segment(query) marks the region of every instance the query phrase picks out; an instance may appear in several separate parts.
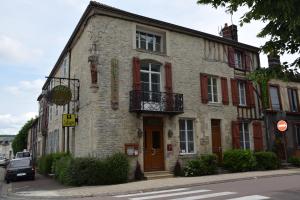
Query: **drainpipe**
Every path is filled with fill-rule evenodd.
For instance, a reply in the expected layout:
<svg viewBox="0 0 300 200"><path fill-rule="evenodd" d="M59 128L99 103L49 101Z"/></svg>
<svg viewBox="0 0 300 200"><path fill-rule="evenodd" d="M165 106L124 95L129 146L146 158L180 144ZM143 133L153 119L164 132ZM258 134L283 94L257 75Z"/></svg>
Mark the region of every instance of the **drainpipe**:
<svg viewBox="0 0 300 200"><path fill-rule="evenodd" d="M71 52L69 49L69 55L68 70L68 88L70 88L70 78L71 62ZM69 140L70 130L68 126L67 128L67 153L70 153L69 142L70 138ZM67 114L70 114L70 103L69 101L67 108Z"/></svg>

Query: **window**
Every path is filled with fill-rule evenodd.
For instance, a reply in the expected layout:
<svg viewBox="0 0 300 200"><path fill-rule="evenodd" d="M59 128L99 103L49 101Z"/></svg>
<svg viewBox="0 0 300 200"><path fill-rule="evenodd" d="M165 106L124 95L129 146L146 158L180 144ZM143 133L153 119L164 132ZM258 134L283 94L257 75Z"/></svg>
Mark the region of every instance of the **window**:
<svg viewBox="0 0 300 200"><path fill-rule="evenodd" d="M180 140L180 152L181 154L185 154L194 153L194 136L193 125L193 121L191 120L186 120L183 119L179 120Z"/></svg>
<svg viewBox="0 0 300 200"><path fill-rule="evenodd" d="M242 122L241 124L240 122L239 132L240 130L240 145L241 149L250 149L250 144L249 129L248 125L250 124Z"/></svg>
<svg viewBox="0 0 300 200"><path fill-rule="evenodd" d="M279 97L279 88L276 86L270 86L269 89L270 94L270 98L271 102L272 110L281 110L281 107Z"/></svg>
<svg viewBox="0 0 300 200"><path fill-rule="evenodd" d="M239 105L242 106L246 106L246 83L243 81L238 81L238 85L239 99Z"/></svg>
<svg viewBox="0 0 300 200"><path fill-rule="evenodd" d="M141 64L141 82L143 94L143 100L146 101L153 101L157 102L160 101L160 93L161 83L160 85L161 79L161 74L160 70L161 68L161 64L156 62L146 61L142 61Z"/></svg>
<svg viewBox="0 0 300 200"><path fill-rule="evenodd" d="M295 132L295 136L296 144L297 148L300 148L300 124L296 125L295 126L295 130L294 128Z"/></svg>
<svg viewBox="0 0 300 200"><path fill-rule="evenodd" d="M289 88L288 89L288 95L290 106L290 111L293 112L298 112L298 100L297 89Z"/></svg>
<svg viewBox="0 0 300 200"><path fill-rule="evenodd" d="M152 34L140 31L136 31L136 48L141 49L142 49L154 52L162 52L162 36L154 34Z"/></svg>
<svg viewBox="0 0 300 200"><path fill-rule="evenodd" d="M208 100L209 102L214 103L218 102L218 95L217 78L215 77L208 77Z"/></svg>
<svg viewBox="0 0 300 200"><path fill-rule="evenodd" d="M238 51L235 51L234 56L235 68L244 69L244 68L242 60L242 52Z"/></svg>

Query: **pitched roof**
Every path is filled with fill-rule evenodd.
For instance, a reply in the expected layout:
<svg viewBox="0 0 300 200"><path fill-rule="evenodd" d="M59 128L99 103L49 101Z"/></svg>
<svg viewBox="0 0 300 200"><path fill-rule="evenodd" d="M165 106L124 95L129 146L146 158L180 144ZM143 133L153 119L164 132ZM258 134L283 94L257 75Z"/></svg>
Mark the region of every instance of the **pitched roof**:
<svg viewBox="0 0 300 200"><path fill-rule="evenodd" d="M208 39L213 41L229 45L238 47L249 50L249 51L258 52L260 49L256 47L242 43L225 38L206 33L196 30L177 25L162 21L147 17L139 15L115 8L95 1L91 1L81 17L72 34L63 50L58 59L51 72L50 73L49 77L53 76L67 53L72 47L78 37L82 32L88 20L95 15L110 16L110 17L119 18L124 20L136 22L142 24L160 28L167 30L174 31L180 33L202 38ZM49 83L50 79L48 78L42 88L45 89Z"/></svg>

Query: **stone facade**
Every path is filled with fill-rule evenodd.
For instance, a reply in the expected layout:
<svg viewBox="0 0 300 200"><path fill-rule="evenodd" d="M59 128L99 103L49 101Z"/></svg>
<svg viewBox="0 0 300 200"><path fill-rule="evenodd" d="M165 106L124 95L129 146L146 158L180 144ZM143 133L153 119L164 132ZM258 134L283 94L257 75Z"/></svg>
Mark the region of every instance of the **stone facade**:
<svg viewBox="0 0 300 200"><path fill-rule="evenodd" d="M232 148L232 121L249 120L250 146L254 150L252 124L254 118L249 115L239 115L240 110L232 103L231 92L231 79L239 78L245 79L247 72L234 69L228 66L228 50L230 46L249 52L249 58L251 62L249 72L259 67L258 49L244 44L214 36L207 37L191 32L187 34L182 31L170 30L173 25L167 24L166 28L160 22L140 19L129 20L127 15L134 15L108 7L110 11L105 10L102 4L90 6L96 14L89 17L81 27L75 31L71 43L68 43L68 51L63 52L51 76L61 77L63 58L69 58L70 71L69 78L80 79L80 93L78 101L70 103L70 113L78 114L78 125L74 128L70 128L70 148L76 157L90 156L103 157L118 152L125 152L125 144L138 144L138 156L132 156L131 162L133 170L137 159L144 168L144 139L145 133L139 135L139 130L144 131L143 122L146 116L161 117L163 122L164 170L172 170L177 159L184 160L202 154L212 153L212 140L211 119L220 119L221 141L223 151ZM165 93L166 72L163 66L166 62L172 64L172 82L173 92L183 94L184 100L184 113L176 115L167 115L163 113L141 113L129 112L130 98L130 93L133 89L133 56L142 60L153 60L162 64L161 69L160 91ZM163 53L156 53L139 49L136 45L136 30L143 30L163 34ZM194 148L194 154L180 154L179 119L189 119L193 120ZM200 74L204 73L218 77L217 88L218 102L205 104L201 102ZM62 108L58 107L58 112L52 110L55 105L50 107L48 134L48 139L55 129L59 130L59 145L57 151L65 150L65 133L62 129L61 120ZM112 59L117 60L119 69L118 88L118 109L112 109L111 100L111 72ZM228 87L229 105L223 105L221 100L223 96L219 77L225 77ZM258 106L260 102L255 98L256 105L254 111L256 120L260 120ZM51 88L51 79L45 83L44 88ZM168 145L172 145L172 151L167 150ZM91 74L98 73L96 78Z"/></svg>

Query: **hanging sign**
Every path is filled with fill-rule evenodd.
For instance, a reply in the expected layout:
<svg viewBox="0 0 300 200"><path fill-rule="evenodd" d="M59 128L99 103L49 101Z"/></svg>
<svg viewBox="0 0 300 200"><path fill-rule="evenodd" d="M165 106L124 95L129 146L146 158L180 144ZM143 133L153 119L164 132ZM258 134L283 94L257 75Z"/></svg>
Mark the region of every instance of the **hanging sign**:
<svg viewBox="0 0 300 200"><path fill-rule="evenodd" d="M62 117L62 121L63 127L75 127L76 125L76 114L63 114Z"/></svg>
<svg viewBox="0 0 300 200"><path fill-rule="evenodd" d="M50 102L55 104L58 105L62 106L69 103L71 101L72 97L72 93L69 87L63 85L60 85L56 86L51 90L48 98Z"/></svg>
<svg viewBox="0 0 300 200"><path fill-rule="evenodd" d="M285 132L287 129L288 128L287 123L285 120L281 120L277 122L277 129L281 132Z"/></svg>

